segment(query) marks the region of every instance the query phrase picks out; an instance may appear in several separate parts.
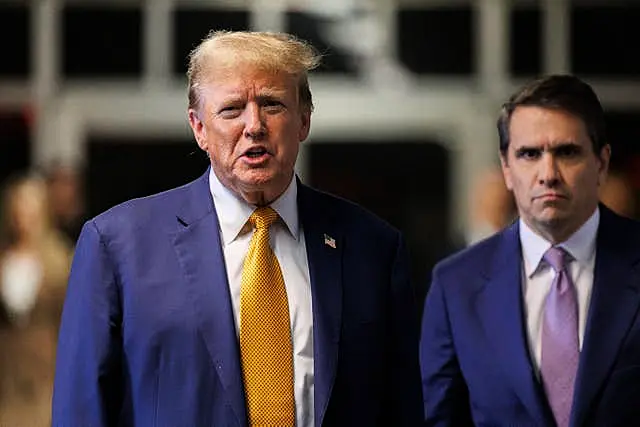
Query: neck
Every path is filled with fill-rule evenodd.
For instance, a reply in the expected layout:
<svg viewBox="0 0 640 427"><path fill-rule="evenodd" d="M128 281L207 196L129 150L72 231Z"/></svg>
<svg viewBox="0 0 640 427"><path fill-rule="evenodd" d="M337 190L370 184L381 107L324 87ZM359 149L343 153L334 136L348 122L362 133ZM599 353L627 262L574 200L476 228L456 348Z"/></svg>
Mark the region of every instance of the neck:
<svg viewBox="0 0 640 427"><path fill-rule="evenodd" d="M263 191L254 191L240 192L239 196L249 204L254 205L260 207L268 206L279 197L283 194L286 188L274 191L265 190Z"/></svg>
<svg viewBox="0 0 640 427"><path fill-rule="evenodd" d="M269 205L277 199L286 191L290 184L293 177L293 171L285 177L281 176L277 176L273 178L268 182L258 186L243 185L240 183L227 180L223 177L216 175L221 184L234 193L248 204L260 207Z"/></svg>
<svg viewBox="0 0 640 427"><path fill-rule="evenodd" d="M588 215L576 221L569 222L571 221L554 220L546 222L540 222L534 223L523 218L528 226L536 233L552 244L555 245L566 241L584 225L594 213L597 206L587 214Z"/></svg>
<svg viewBox="0 0 640 427"><path fill-rule="evenodd" d="M11 245L12 250L19 252L31 252L37 250L39 246L38 245L39 240L34 237L30 238L25 237L15 241Z"/></svg>
<svg viewBox="0 0 640 427"><path fill-rule="evenodd" d="M565 241L569 239L569 237L577 231L577 229L567 228L553 228L549 227L545 228L539 227L537 228L533 228L534 231L542 237L553 245L556 245Z"/></svg>

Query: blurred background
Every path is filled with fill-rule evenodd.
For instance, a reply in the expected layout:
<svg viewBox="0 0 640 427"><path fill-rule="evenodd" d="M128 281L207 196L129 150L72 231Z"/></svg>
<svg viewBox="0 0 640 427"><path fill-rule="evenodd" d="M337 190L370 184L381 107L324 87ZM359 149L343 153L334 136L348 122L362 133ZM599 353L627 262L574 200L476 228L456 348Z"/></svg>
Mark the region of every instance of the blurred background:
<svg viewBox="0 0 640 427"><path fill-rule="evenodd" d="M60 0L0 0L0 183L6 185L18 172L37 171L47 186L52 225L73 244L84 220L128 198L148 195L186 182L202 174L208 163L191 138L186 116L186 68L188 52L212 29L284 30L309 40L325 54L324 65L312 75L311 86L316 104L310 139L302 147L297 168L306 183L359 202L404 231L410 246L417 293L422 300L431 268L441 258L498 229L513 219L513 203L499 175L495 123L501 103L523 82L543 73L573 72L592 84L606 109L613 154L613 175L603 191L603 199L625 215L637 216L636 201L640 187L640 62L636 42L640 37L640 2L633 0Z"/></svg>
<svg viewBox="0 0 640 427"><path fill-rule="evenodd" d="M543 73L575 73L593 85L606 110L613 155L611 176L602 191L602 199L619 213L636 218L640 179L640 56L636 48L640 35L640 2L632 0L305 0L0 0L0 183L4 193L0 227L0 347L0 425L46 425L58 319L73 246L83 221L123 201L186 183L204 172L208 162L194 143L187 124L186 68L188 52L212 29L286 30L310 41L325 55L324 65L310 77L316 106L310 138L302 147L296 169L305 183L359 202L401 229L408 239L413 263L413 277L420 304L424 296L432 267L439 259L501 228L514 219L514 205L499 172L495 123L501 103L523 82Z"/></svg>

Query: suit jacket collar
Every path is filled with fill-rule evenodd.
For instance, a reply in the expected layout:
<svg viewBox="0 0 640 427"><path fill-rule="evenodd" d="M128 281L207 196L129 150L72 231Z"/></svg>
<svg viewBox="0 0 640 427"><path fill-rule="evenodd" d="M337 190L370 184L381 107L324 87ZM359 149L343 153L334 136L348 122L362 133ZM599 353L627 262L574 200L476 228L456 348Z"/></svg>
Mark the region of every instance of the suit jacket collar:
<svg viewBox="0 0 640 427"><path fill-rule="evenodd" d="M552 423L551 415L540 385L537 380L531 361L524 319L524 312L521 281L522 277L522 258L519 240L519 222L514 222L511 226L497 236L496 247L483 275L485 280L477 295L476 304L479 318L483 324L484 330L497 364L501 366L514 391L538 425L548 425Z"/></svg>
<svg viewBox="0 0 640 427"><path fill-rule="evenodd" d="M199 329L209 353L217 374L224 389L227 403L232 409L240 426L247 426L247 419L239 352L229 289L219 230L219 224L209 189L207 172L200 178L182 188L185 193L184 203L177 207L177 221L181 226L174 236L174 248L186 280L186 290L192 302L199 324Z"/></svg>
<svg viewBox="0 0 640 427"><path fill-rule="evenodd" d="M314 413L315 425L321 426L325 415L334 382L336 377L342 313L342 249L344 245L344 234L339 222L322 198L326 196L298 182L298 205L300 222L304 231L311 284L313 306L314 350Z"/></svg>
<svg viewBox="0 0 640 427"><path fill-rule="evenodd" d="M595 407L594 399L610 373L621 345L624 341L637 314L640 303L639 275L638 266L640 255L638 225L618 216L601 204L601 220L596 241L596 262L593 289L576 383L571 425L578 426L583 425L589 414L589 409Z"/></svg>
<svg viewBox="0 0 640 427"><path fill-rule="evenodd" d="M187 288L199 320L200 330L221 382L225 389L228 403L232 408L241 426L245 426L247 419L238 344L234 326L233 313L219 230L219 224L209 187L208 171L200 178L182 188L185 193L184 203L178 207L177 220L181 227L174 237L174 246L187 283ZM322 425L337 372L338 354L342 314L342 249L344 245L344 233L332 211L322 199L326 197L297 181L298 195L297 200L300 224L305 234L313 303L314 353L314 416L316 425Z"/></svg>

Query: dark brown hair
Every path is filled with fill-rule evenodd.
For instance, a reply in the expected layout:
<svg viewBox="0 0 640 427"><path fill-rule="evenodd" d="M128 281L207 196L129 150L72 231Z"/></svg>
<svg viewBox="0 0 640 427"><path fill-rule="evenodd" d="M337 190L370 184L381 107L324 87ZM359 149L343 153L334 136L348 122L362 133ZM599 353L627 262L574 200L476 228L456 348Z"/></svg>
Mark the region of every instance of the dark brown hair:
<svg viewBox="0 0 640 427"><path fill-rule="evenodd" d="M512 115L516 108L520 106L532 106L560 110L571 114L580 119L584 124L591 142L594 153L599 156L602 149L607 143L604 114L602 107L597 96L589 84L572 75L549 75L533 81L527 84L511 96L507 102L503 105L497 123L499 138L499 148L502 156L506 156L509 145L509 127Z"/></svg>

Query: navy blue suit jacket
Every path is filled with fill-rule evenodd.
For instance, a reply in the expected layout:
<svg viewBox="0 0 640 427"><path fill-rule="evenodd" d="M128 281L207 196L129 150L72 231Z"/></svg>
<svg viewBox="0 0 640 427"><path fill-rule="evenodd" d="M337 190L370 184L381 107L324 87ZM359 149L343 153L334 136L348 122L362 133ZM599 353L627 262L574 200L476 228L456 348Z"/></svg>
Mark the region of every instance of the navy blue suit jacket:
<svg viewBox="0 0 640 427"><path fill-rule="evenodd" d="M431 290L425 304L420 350L425 412L428 426L553 426L554 422L543 390L531 362L525 325L521 277L521 252L517 222L502 232L440 263L434 271ZM571 420L571 427L602 426L640 426L640 320L637 315L640 304L640 226L637 222L620 217L601 205L601 220L597 234L594 282L576 383Z"/></svg>
<svg viewBox="0 0 640 427"><path fill-rule="evenodd" d="M86 223L78 242L63 313L58 350L53 406L53 427L152 426L219 427L247 425L238 345L215 208L210 194L207 171L199 180L165 193L124 203ZM360 207L298 184L299 217L304 228L311 282L314 332L315 426L417 426L423 421L418 356L419 324L414 312L405 247L399 232ZM335 239L335 249L325 243L325 234Z"/></svg>

